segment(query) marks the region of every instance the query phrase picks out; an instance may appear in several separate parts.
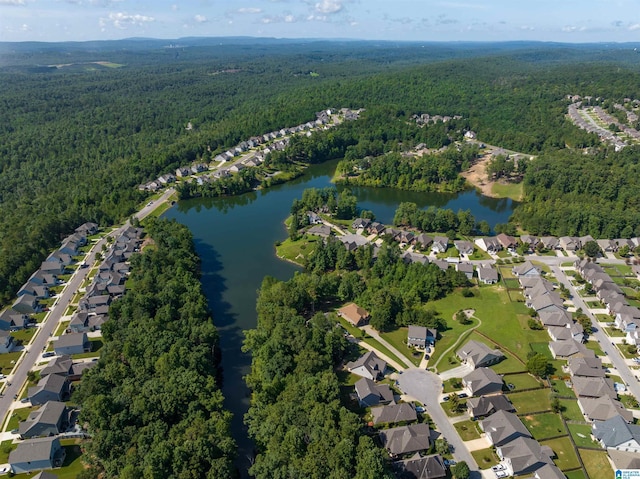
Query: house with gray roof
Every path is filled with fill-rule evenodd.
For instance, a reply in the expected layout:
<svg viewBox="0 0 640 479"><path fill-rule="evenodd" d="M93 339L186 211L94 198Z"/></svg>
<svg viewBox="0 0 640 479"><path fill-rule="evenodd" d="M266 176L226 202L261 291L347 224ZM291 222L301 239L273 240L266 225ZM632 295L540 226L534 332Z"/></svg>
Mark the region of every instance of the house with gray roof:
<svg viewBox="0 0 640 479"><path fill-rule="evenodd" d="M600 358L596 357L576 357L568 359L568 368L572 377L605 377L605 373Z"/></svg>
<svg viewBox="0 0 640 479"><path fill-rule="evenodd" d="M540 311L538 314L541 322L544 326L549 327L565 327L573 323L573 319L568 311L565 310L561 311Z"/></svg>
<svg viewBox="0 0 640 479"><path fill-rule="evenodd" d="M408 330L407 345L423 349L428 345L434 345L436 340L437 334L437 330L433 328L429 328L421 326L409 325Z"/></svg>
<svg viewBox="0 0 640 479"><path fill-rule="evenodd" d="M483 420L479 422L480 427L484 432L487 439L492 445L497 447L505 444L519 437L531 437L531 435L520 419L513 413L502 410L500 410Z"/></svg>
<svg viewBox="0 0 640 479"><path fill-rule="evenodd" d="M490 348L485 344L474 340L470 340L455 353L462 362L471 366L475 369L481 367L488 366L499 362L505 357L499 350Z"/></svg>
<svg viewBox="0 0 640 479"><path fill-rule="evenodd" d="M374 425L388 423L413 422L417 420L417 414L414 405L410 403L401 403L399 404L391 404L372 408L371 411Z"/></svg>
<svg viewBox="0 0 640 479"><path fill-rule="evenodd" d="M584 330L581 324L573 322L562 327L558 326L551 326L547 328L547 332L553 341L569 340L573 340L582 343L584 340Z"/></svg>
<svg viewBox="0 0 640 479"><path fill-rule="evenodd" d="M40 379L36 386L29 388L28 395L32 405L42 405L49 401L65 401L69 399L70 386L67 378L56 374L50 374Z"/></svg>
<svg viewBox="0 0 640 479"><path fill-rule="evenodd" d="M355 361L346 364L346 368L352 373L371 380L379 380L384 376L386 369L387 363L376 355L374 351L369 351Z"/></svg>
<svg viewBox="0 0 640 479"><path fill-rule="evenodd" d="M67 355L80 354L91 351L91 343L88 338L86 333L82 332L83 333L70 333L60 336L53 344L56 355Z"/></svg>
<svg viewBox="0 0 640 479"><path fill-rule="evenodd" d="M40 311L40 307L38 301L36 297L31 295L21 295L16 299L12 305L12 309L20 313L27 314L34 314Z"/></svg>
<svg viewBox="0 0 640 479"><path fill-rule="evenodd" d="M355 383L355 389L360 405L364 407L369 407L388 404L394 402L394 396L392 391L387 384L377 384L370 379L363 377Z"/></svg>
<svg viewBox="0 0 640 479"><path fill-rule="evenodd" d="M473 278L474 270L474 265L471 263L466 263L458 262L460 263L456 263L455 267L457 271L462 272L464 273L468 280L470 280Z"/></svg>
<svg viewBox="0 0 640 479"><path fill-rule="evenodd" d="M492 370L485 367L475 369L475 370L463 378L462 377L462 382L472 396L479 396L500 393L502 390L503 382L502 377L497 374Z"/></svg>
<svg viewBox="0 0 640 479"><path fill-rule="evenodd" d="M563 249L568 252L574 252L580 249L581 245L578 237L563 236L559 238L559 246Z"/></svg>
<svg viewBox="0 0 640 479"><path fill-rule="evenodd" d="M75 232L80 233L82 233L88 236L93 235L97 233L99 229L99 225L95 223L91 222L85 222L85 223L81 225L75 229Z"/></svg>
<svg viewBox="0 0 640 479"><path fill-rule="evenodd" d="M552 341L548 345L554 359L567 359L575 357L586 357L590 358L595 357L595 353L582 344L572 339Z"/></svg>
<svg viewBox="0 0 640 479"><path fill-rule="evenodd" d="M14 349L15 345L14 338L9 331L0 330L0 354L9 353Z"/></svg>
<svg viewBox="0 0 640 479"><path fill-rule="evenodd" d="M487 284L494 284L498 282L499 279L498 270L490 266L479 266L477 269L478 279L480 283Z"/></svg>
<svg viewBox="0 0 640 479"><path fill-rule="evenodd" d="M423 233L421 233L415 237L415 243L421 247L422 249L426 249L430 247L430 246L433 242L433 238L430 236Z"/></svg>
<svg viewBox="0 0 640 479"><path fill-rule="evenodd" d="M56 435L66 431L69 425L69 412L64 402L48 401L41 408L31 412L25 421L19 423L19 435L23 439Z"/></svg>
<svg viewBox="0 0 640 479"><path fill-rule="evenodd" d="M496 236L496 240L501 244L501 246L505 249L513 251L517 246L517 240L515 237L508 235L504 233L500 233Z"/></svg>
<svg viewBox="0 0 640 479"><path fill-rule="evenodd" d="M625 421L630 422L633 420L633 414L622 405L619 401L608 396L603 396L598 398L584 397L578 397L578 406L585 417L592 421L605 421L618 415L622 417Z"/></svg>
<svg viewBox="0 0 640 479"><path fill-rule="evenodd" d="M441 479L447 477L447 472L445 467L443 458L438 454L422 457L417 453L411 458L406 460L393 462L393 466L397 479Z"/></svg>
<svg viewBox="0 0 640 479"><path fill-rule="evenodd" d="M331 234L331 227L327 225L321 224L316 224L310 228L307 232L309 234L319 236L323 238L328 238Z"/></svg>
<svg viewBox="0 0 640 479"><path fill-rule="evenodd" d="M18 444L17 448L10 453L8 462L14 474L26 473L43 469L50 469L62 466L65 456L65 450L61 445L59 439L55 437L48 437L26 440Z"/></svg>
<svg viewBox="0 0 640 479"><path fill-rule="evenodd" d="M506 466L509 475L519 475L530 474L547 465L553 464L552 457L555 453L548 447L543 447L535 440L528 437L518 437L518 438L497 448L496 453Z"/></svg>
<svg viewBox="0 0 640 479"><path fill-rule="evenodd" d="M572 378L572 385L577 397L589 397L596 398L604 396L608 396L613 399L617 399L617 394L615 391L613 382L610 378L602 377L581 377L577 376Z"/></svg>
<svg viewBox="0 0 640 479"><path fill-rule="evenodd" d="M525 261L525 262L513 267L512 270L516 277L539 277L541 273L540 268L534 265L529 261Z"/></svg>
<svg viewBox="0 0 640 479"><path fill-rule="evenodd" d="M443 236L436 236L433 238L433 242L431 246L432 252L437 253L445 253L448 248L448 244L449 240L447 237Z"/></svg>
<svg viewBox="0 0 640 479"><path fill-rule="evenodd" d="M391 456L399 456L429 449L431 445L430 434L431 432L428 424L424 423L416 424L381 430L379 436L384 448L388 451Z"/></svg>
<svg viewBox="0 0 640 479"><path fill-rule="evenodd" d="M605 421L597 421L592 424L592 434L605 449L615 449L629 452L640 453L640 425L630 424L620 415L616 415Z"/></svg>
<svg viewBox="0 0 640 479"><path fill-rule="evenodd" d="M564 475L559 468L553 464L546 464L540 468L536 470L533 477L536 479L566 479L565 473Z"/></svg>
<svg viewBox="0 0 640 479"><path fill-rule="evenodd" d="M500 242L494 237L481 237L474 240L474 243L482 250L488 253L494 254L501 250L502 250L502 246Z"/></svg>
<svg viewBox="0 0 640 479"><path fill-rule="evenodd" d="M456 248L461 255L472 255L474 251L474 243L467 241L459 240L455 240L454 243L455 248Z"/></svg>
<svg viewBox="0 0 640 479"><path fill-rule="evenodd" d="M32 479L58 479L58 476L54 474L47 471L41 471L41 472L32 477Z"/></svg>
<svg viewBox="0 0 640 479"><path fill-rule="evenodd" d="M496 394L496 395L476 397L469 398L467 401L467 409L471 418L480 418L488 416L500 411L514 412L515 408L509 400L508 397L502 394Z"/></svg>
<svg viewBox="0 0 640 479"><path fill-rule="evenodd" d="M8 308L0 312L0 330L8 331L12 331L22 329L28 326L29 321L29 317L27 314L17 311L12 308Z"/></svg>
<svg viewBox="0 0 640 479"><path fill-rule="evenodd" d="M550 236L540 237L540 241L543 245L545 249L550 250L554 250L559 249L560 246L559 241L557 237Z"/></svg>
<svg viewBox="0 0 640 479"><path fill-rule="evenodd" d="M640 469L640 455L636 452L629 452L616 449L608 449L607 452L610 460L613 464L614 470L623 469Z"/></svg>

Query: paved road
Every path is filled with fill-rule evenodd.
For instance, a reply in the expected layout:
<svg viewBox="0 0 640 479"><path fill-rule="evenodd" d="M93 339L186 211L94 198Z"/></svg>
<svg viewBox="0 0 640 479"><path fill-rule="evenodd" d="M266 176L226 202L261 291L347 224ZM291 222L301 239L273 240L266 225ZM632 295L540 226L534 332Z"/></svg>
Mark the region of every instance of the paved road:
<svg viewBox="0 0 640 479"><path fill-rule="evenodd" d="M429 371L414 368L405 371L397 377L398 385L402 391L425 405L431 418L436 425L439 431L447 440L453 448L453 456L458 461L466 461L472 471L471 478L476 479L482 477L476 462L460 437L439 403L439 397L442 390L442 381L439 376Z"/></svg>
<svg viewBox="0 0 640 479"><path fill-rule="evenodd" d="M14 396L19 395L27 379L28 372L33 369L36 364L42 360L42 352L46 347L49 340L56 330L60 321L72 299L84 281L91 268L77 268L42 323L38 327L34 337L29 345L25 346L25 352L20 358L12 373L6 380L6 386L0 399L0 417L5 419L14 402ZM176 191L172 188L168 188L161 198L142 208L135 216L139 219L143 219L151 213L170 197ZM106 238L101 238L91 249L85 258L86 265L94 265L96 253L101 252L102 246L106 244ZM129 226L128 220L124 225L111 232L109 236L116 237Z"/></svg>
<svg viewBox="0 0 640 479"><path fill-rule="evenodd" d="M593 330L592 336L598 341L601 348L609 358L609 359L618 372L618 374L628 386L628 391L633 394L636 398L640 398L640 384L622 357L617 347L612 344L611 340L602 329L594 315L590 312L585 302L579 295L574 286L571 284L566 275L558 266L552 266L552 270L557 279L569 289L572 295L572 300L577 308L581 308L584 313L588 315L592 322Z"/></svg>

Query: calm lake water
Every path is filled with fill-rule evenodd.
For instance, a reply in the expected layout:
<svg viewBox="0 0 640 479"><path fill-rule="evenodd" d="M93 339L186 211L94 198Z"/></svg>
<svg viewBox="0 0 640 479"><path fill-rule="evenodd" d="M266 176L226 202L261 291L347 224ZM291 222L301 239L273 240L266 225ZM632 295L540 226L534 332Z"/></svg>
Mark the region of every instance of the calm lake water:
<svg viewBox="0 0 640 479"><path fill-rule="evenodd" d="M249 408L249 392L242 378L250 371L250 355L242 353L243 331L256 327L256 294L264 277L268 275L284 280L289 279L298 268L292 264L276 259L274 243L287 237L283 221L288 216L293 199L300 198L305 188L331 186L330 179L338 163L334 161L310 167L303 176L291 182L262 191L229 198L182 200L163 215L188 226L193 234L197 251L202 260L202 282L220 337L224 383L225 406L234 414L233 426L234 436L239 446L238 466L245 476L253 448L243 423L243 416ZM507 221L515 205L511 200L487 198L473 191L456 194L432 194L373 188L351 188L358 199L358 207L374 211L378 221L391 224L398 203L409 200L424 208L431 206L470 210L477 220L486 220L492 226Z"/></svg>

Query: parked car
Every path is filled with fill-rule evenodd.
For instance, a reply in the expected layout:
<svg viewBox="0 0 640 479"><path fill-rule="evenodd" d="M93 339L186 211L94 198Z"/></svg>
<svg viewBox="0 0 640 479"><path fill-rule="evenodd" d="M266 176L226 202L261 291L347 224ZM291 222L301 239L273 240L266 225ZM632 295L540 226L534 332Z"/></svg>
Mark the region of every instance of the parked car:
<svg viewBox="0 0 640 479"><path fill-rule="evenodd" d="M449 401L450 397L448 395L443 397L443 401Z"/></svg>
<svg viewBox="0 0 640 479"><path fill-rule="evenodd" d="M44 358L51 357L55 356L55 352L51 351L50 351L43 353L42 357Z"/></svg>
<svg viewBox="0 0 640 479"><path fill-rule="evenodd" d="M468 394L463 392L464 393L458 393L458 397L462 399L463 398L467 398L468 396Z"/></svg>
<svg viewBox="0 0 640 479"><path fill-rule="evenodd" d="M421 413L427 412L426 411L426 409L422 406L416 406L415 408L416 412Z"/></svg>

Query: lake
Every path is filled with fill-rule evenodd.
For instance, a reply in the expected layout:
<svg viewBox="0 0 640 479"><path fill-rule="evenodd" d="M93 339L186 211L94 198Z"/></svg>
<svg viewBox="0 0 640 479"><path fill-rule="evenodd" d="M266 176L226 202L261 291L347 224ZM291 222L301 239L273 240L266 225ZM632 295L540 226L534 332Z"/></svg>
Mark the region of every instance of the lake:
<svg viewBox="0 0 640 479"><path fill-rule="evenodd" d="M193 235L197 251L202 260L202 282L220 337L224 383L225 406L235 415L232 426L239 449L238 466L245 477L252 451L252 443L248 438L242 418L249 406L249 392L242 378L250 371L250 356L241 351L244 330L254 328L256 324L256 294L264 277L268 275L283 280L290 278L299 268L276 257L274 243L288 237L283 222L289 214L293 199L301 197L305 188L331 186L330 180L338 162L334 161L310 167L303 176L288 183L265 190L227 198L181 200L163 215L189 227ZM477 221L485 220L492 226L507 222L515 205L510 199L495 199L485 197L473 190L457 194L417 193L384 188L359 188L351 188L358 199L358 207L374 212L378 221L390 224L399 203L405 201L415 202L421 208L432 206L470 210Z"/></svg>

